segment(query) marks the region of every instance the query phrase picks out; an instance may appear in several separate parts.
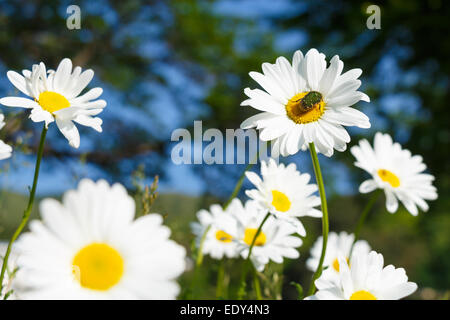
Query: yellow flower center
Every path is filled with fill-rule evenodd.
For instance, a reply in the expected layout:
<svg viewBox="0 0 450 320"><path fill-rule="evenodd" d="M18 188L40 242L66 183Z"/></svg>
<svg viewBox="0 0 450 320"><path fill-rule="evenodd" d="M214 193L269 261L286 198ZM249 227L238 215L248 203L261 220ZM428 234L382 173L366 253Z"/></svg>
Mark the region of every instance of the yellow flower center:
<svg viewBox="0 0 450 320"><path fill-rule="evenodd" d="M369 292L364 290L360 290L355 292L351 295L350 300L377 300L377 299L374 295Z"/></svg>
<svg viewBox="0 0 450 320"><path fill-rule="evenodd" d="M333 263L333 267L338 273L339 271L339 262L337 258L336 258Z"/></svg>
<svg viewBox="0 0 450 320"><path fill-rule="evenodd" d="M250 246L252 243L256 235L257 231L257 229L253 228L247 228L246 230L245 228L244 242ZM256 238L254 245L257 246L263 246L266 242L266 235L261 231Z"/></svg>
<svg viewBox="0 0 450 320"><path fill-rule="evenodd" d="M233 237L227 233L221 230L218 230L215 235L217 240L227 243L232 241Z"/></svg>
<svg viewBox="0 0 450 320"><path fill-rule="evenodd" d="M72 263L73 265L73 272L76 278L83 287L95 290L107 290L117 284L123 275L124 267L124 262L122 257L117 250L106 244L102 243L93 243L81 249L75 256Z"/></svg>
<svg viewBox="0 0 450 320"><path fill-rule="evenodd" d="M382 181L387 182L394 188L396 188L400 186L400 181L398 177L395 174L388 170L384 169L379 169L377 172Z"/></svg>
<svg viewBox="0 0 450 320"><path fill-rule="evenodd" d="M289 199L285 194L281 192L276 190L272 190L272 198L273 196L272 204L275 208L276 210L281 212L285 212L289 210L291 206L291 203Z"/></svg>
<svg viewBox="0 0 450 320"><path fill-rule="evenodd" d="M45 91L40 94L39 97L38 101L37 101L42 108L47 111L51 113L69 107L70 105L69 101L62 95L58 93L50 91Z"/></svg>
<svg viewBox="0 0 450 320"><path fill-rule="evenodd" d="M333 264L332 265L336 272L339 272L340 268L340 265L338 259L336 258L333 262ZM346 258L347 262L347 264L349 264L349 260L350 259Z"/></svg>
<svg viewBox="0 0 450 320"><path fill-rule="evenodd" d="M288 117L293 121L298 124L303 124L313 122L318 120L322 116L325 111L325 104L322 97L321 93L314 91L310 91L308 92L304 92L297 94L291 98L285 106Z"/></svg>

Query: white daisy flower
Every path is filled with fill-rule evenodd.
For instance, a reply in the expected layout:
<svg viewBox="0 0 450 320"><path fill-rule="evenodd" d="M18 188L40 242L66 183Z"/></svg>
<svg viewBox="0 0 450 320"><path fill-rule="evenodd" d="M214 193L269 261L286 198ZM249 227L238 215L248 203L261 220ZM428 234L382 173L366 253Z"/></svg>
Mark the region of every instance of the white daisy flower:
<svg viewBox="0 0 450 320"><path fill-rule="evenodd" d="M322 217L322 212L314 207L320 205L320 198L312 194L318 190L316 184L309 184L310 179L310 175L305 173L303 174L296 170L296 166L293 162L287 166L283 164L278 164L271 158L268 163L261 161L261 172L262 180L255 172L246 172L247 177L258 189L246 190L246 194L252 199L256 201L265 209L273 214L280 219L284 219L295 225L297 231L301 236L305 236L306 232L302 224L297 218L303 216Z"/></svg>
<svg viewBox="0 0 450 320"><path fill-rule="evenodd" d="M416 216L418 212L417 206L424 211L427 211L429 207L425 200L433 200L437 199L437 190L432 184L434 176L422 172L427 168L422 157L418 155L412 156L410 151L402 148L399 143L394 143L389 135L376 132L373 149L365 138L359 142L359 146L354 146L350 149L356 160L355 165L372 175L372 179L366 180L360 185L359 190L362 193L368 193L378 188L384 190L387 210L391 213L395 213L398 208L398 200L400 200L406 208L412 215Z"/></svg>
<svg viewBox="0 0 450 320"><path fill-rule="evenodd" d="M384 263L382 255L373 251L369 253L360 252L353 257L350 269L345 258L342 255L339 260L340 268L339 279L339 283L336 284L325 279L319 278L315 283L318 290L314 296L306 298L312 300L396 300L401 299L415 292L417 288L417 284L408 281L404 268L396 268L391 264L383 268Z"/></svg>
<svg viewBox="0 0 450 320"><path fill-rule="evenodd" d="M260 138L264 141L274 141L272 152L277 155L279 151L284 156L295 154L300 150L306 150L312 141L318 151L327 156L333 155L333 149L343 152L351 138L342 126L357 126L363 128L370 128L369 118L365 114L351 107L360 100L370 102L369 96L356 90L362 85L358 78L362 73L361 69L352 69L341 75L343 68L343 63L337 55L332 58L328 67L324 55L315 49L310 49L304 58L301 51L296 51L291 65L285 57L279 57L275 64L263 63L262 67L263 73L253 72L248 73L264 90L246 88L244 92L249 98L240 104L244 106L250 106L263 112L249 118L240 125L244 129L255 127L260 130Z"/></svg>
<svg viewBox="0 0 450 320"><path fill-rule="evenodd" d="M338 257L343 256L348 262L350 258L350 266L351 264L350 253L352 245L354 241L354 234L349 234L344 231L340 232L341 233L329 232L323 267L325 269L322 273L321 277L335 283L337 283L339 279L339 272L340 270ZM307 268L314 272L318 266L322 249L323 238L321 235L314 244L310 252L311 254L310 258L306 261ZM352 253L352 257L356 255L360 252L364 253L368 253L372 250L366 240L359 240L355 242Z"/></svg>
<svg viewBox="0 0 450 320"><path fill-rule="evenodd" d="M78 148L80 144L80 136L74 122L86 126L91 127L97 131L101 132L102 119L93 116L100 114L107 103L103 100L96 100L102 93L102 88L96 87L81 95L80 94L93 78L94 74L93 70L89 69L82 72L81 67L75 67L72 72L72 63L70 59L64 58L60 63L56 71L52 70L46 70L46 66L42 63L33 65L32 70L23 70L21 75L14 71L8 71L7 76L11 83L20 91L33 99L18 97L6 97L0 99L0 103L6 106L13 107L21 107L31 109L30 118L35 122L40 122L44 121L47 127L51 122L55 121L59 129L69 142L72 147Z"/></svg>
<svg viewBox="0 0 450 320"><path fill-rule="evenodd" d="M163 219L159 214L149 214L134 220L135 212L135 203L121 184L110 185L105 181L94 182L86 179L81 181L77 189L65 193L62 203L52 199L44 199L40 205L42 221L35 220L30 223L30 232L23 234L16 243L19 256L17 263L19 268L16 278L18 293L22 299L175 299L179 291L179 285L173 280L185 270L185 249L169 239L170 229L162 225Z"/></svg>
<svg viewBox="0 0 450 320"><path fill-rule="evenodd" d="M298 237L294 236L295 228L284 220L277 219L273 216L269 216L255 241L252 251L251 260L256 268L259 272L263 271L265 266L271 260L277 263L282 263L284 258L295 259L299 257L299 252L295 249L301 246L302 240ZM239 243L241 256L245 259L248 257L250 247L259 227L267 214L256 202L250 200L245 203L245 207L241 206L240 210L236 213L238 220L238 227L234 235L230 230L229 232Z"/></svg>
<svg viewBox="0 0 450 320"><path fill-rule="evenodd" d="M196 237L197 246L199 246L202 238L208 227L209 229L203 243L203 254L209 254L212 258L220 260L225 256L228 258L234 258L239 256L238 246L236 241L228 232L235 234L237 229L237 220L234 213L242 211L242 204L239 199L235 198L224 211L220 205L215 204L210 207L210 211L205 210L201 210L197 213L197 217L200 223L195 222L190 225Z"/></svg>
<svg viewBox="0 0 450 320"><path fill-rule="evenodd" d="M11 157L12 153L13 150L11 146L7 145L6 143L1 140L0 141L0 160L3 160ZM3 128L5 124L4 119L4 115L2 114L0 114L0 129L2 129Z"/></svg>

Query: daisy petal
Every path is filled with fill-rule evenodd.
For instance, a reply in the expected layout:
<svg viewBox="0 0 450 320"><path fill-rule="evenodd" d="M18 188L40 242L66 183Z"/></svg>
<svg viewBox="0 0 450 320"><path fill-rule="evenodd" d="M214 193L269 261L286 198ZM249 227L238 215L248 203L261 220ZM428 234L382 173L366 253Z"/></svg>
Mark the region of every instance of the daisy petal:
<svg viewBox="0 0 450 320"><path fill-rule="evenodd" d="M32 94L28 89L25 78L21 75L18 73L14 71L8 71L7 74L7 76L11 83L19 90L23 93L28 96L32 96Z"/></svg>
<svg viewBox="0 0 450 320"><path fill-rule="evenodd" d="M319 82L323 75L325 68L326 64L324 55L319 53L316 49L310 49L307 53L305 57L306 61L306 68L308 84L311 90L319 91Z"/></svg>
<svg viewBox="0 0 450 320"><path fill-rule="evenodd" d="M71 99L79 95L84 88L89 84L92 79L94 75L94 74L93 70L89 69L81 73L82 74L78 77L78 81L77 83L70 93L68 93L68 99Z"/></svg>
<svg viewBox="0 0 450 320"><path fill-rule="evenodd" d="M389 213L394 213L397 211L398 207L398 201L393 192L389 190L386 189L385 191L386 201L386 207Z"/></svg>
<svg viewBox="0 0 450 320"><path fill-rule="evenodd" d="M335 55L331 60L329 68L326 69L320 81L319 85L319 89L322 94L322 95L327 96L329 91L333 88L335 81L337 78L341 73L343 69L343 63L339 58L339 56Z"/></svg>
<svg viewBox="0 0 450 320"><path fill-rule="evenodd" d="M71 120L63 120L56 118L56 123L59 129L69 142L70 146L75 147L73 148L78 148L80 144L80 138L78 130Z"/></svg>
<svg viewBox="0 0 450 320"><path fill-rule="evenodd" d="M45 124L48 129L48 125L54 121L54 117L48 112L39 107L40 108L36 108L32 109L30 116L31 120L35 122L40 122L45 121Z"/></svg>
<svg viewBox="0 0 450 320"><path fill-rule="evenodd" d="M371 192L376 189L377 189L378 186L374 179L370 179L365 181L360 185L359 190L359 192L363 193L367 193Z"/></svg>
<svg viewBox="0 0 450 320"><path fill-rule="evenodd" d="M86 115L81 114L74 118L73 121L85 126L90 127L97 131L98 132L102 132L102 127L101 127L103 122L101 118L95 117L94 118Z"/></svg>
<svg viewBox="0 0 450 320"><path fill-rule="evenodd" d="M11 107L32 108L40 107L39 104L32 100L27 98L15 97L3 97L5 98L0 98L0 104Z"/></svg>

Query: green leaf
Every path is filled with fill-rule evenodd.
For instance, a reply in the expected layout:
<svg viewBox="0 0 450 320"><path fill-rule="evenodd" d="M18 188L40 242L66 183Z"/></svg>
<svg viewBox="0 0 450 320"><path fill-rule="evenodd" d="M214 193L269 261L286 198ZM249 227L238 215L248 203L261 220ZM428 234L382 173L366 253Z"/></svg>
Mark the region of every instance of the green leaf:
<svg viewBox="0 0 450 320"><path fill-rule="evenodd" d="M297 290L298 294L298 300L302 300L303 298L303 292L304 292L303 288L300 284L293 281L289 283L291 284L289 285L295 286Z"/></svg>

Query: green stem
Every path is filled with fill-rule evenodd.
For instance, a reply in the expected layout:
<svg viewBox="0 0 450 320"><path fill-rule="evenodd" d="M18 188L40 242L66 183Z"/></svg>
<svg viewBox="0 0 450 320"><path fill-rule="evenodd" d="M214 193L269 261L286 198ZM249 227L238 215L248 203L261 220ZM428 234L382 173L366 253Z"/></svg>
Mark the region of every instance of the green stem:
<svg viewBox="0 0 450 320"><path fill-rule="evenodd" d="M253 273L254 287L257 300L262 300L262 297L260 283L258 277L257 271L254 267L253 269Z"/></svg>
<svg viewBox="0 0 450 320"><path fill-rule="evenodd" d="M188 298L193 298L191 297L194 293L194 291L196 291L199 274L200 269L203 262L203 250L204 244L207 234L212 226L208 226L205 230L201 237L197 254L194 272L192 283L189 291L187 294Z"/></svg>
<svg viewBox="0 0 450 320"><path fill-rule="evenodd" d="M211 227L212 226L208 226L205 230L201 238L198 250L196 261L196 266L197 268L201 266L203 261L203 248L206 237Z"/></svg>
<svg viewBox="0 0 450 320"><path fill-rule="evenodd" d="M217 274L216 291L216 299L223 299L224 280L225 272L225 258L221 258L223 259L220 261L218 272Z"/></svg>
<svg viewBox="0 0 450 320"><path fill-rule="evenodd" d="M360 233L366 219L373 206L374 205L381 194L381 190L377 190L372 196L366 205L361 214L354 233L354 240L350 251L349 258L351 257L353 251L354 245L359 238Z"/></svg>
<svg viewBox="0 0 450 320"><path fill-rule="evenodd" d="M262 230L262 228L265 223L269 217L270 216L270 212L268 212L265 216L263 220L259 226L250 246L248 255L246 260L249 261L250 261L252 251L253 251L254 246L256 242L257 237L258 237Z"/></svg>
<svg viewBox="0 0 450 320"><path fill-rule="evenodd" d="M254 164L253 163L249 163L246 167L244 171L242 173L237 183L236 184L234 189L232 193L228 199L223 206L223 210L227 210L226 209L234 198L236 197L239 192L241 188L245 177L245 173L252 168Z"/></svg>
<svg viewBox="0 0 450 320"><path fill-rule="evenodd" d="M32 209L34 201L37 185L39 175L40 165L43 153L45 139L48 128L44 125L41 135L36 162L34 176L33 184L30 193L28 204L24 212L21 223L18 227L10 240L4 257L1 271L0 276L0 296L3 288L3 281L12 247L13 244L25 227L29 219Z"/></svg>
<svg viewBox="0 0 450 320"><path fill-rule="evenodd" d="M243 181L245 177L245 173L250 170L253 166L253 165L257 163L259 158L259 153L264 149L261 149L258 153L258 150L252 161L247 165L245 169L242 173L232 193L228 199L223 206L223 210L225 210L234 198L236 197L240 190L242 186Z"/></svg>
<svg viewBox="0 0 450 320"><path fill-rule="evenodd" d="M261 231L263 226L269 217L270 216L270 212L268 212L259 226L257 230L249 248L248 256L247 257L244 263L243 270L241 278L241 282L240 287L238 293L238 299L241 300L245 295L246 279L249 265L251 264L250 257L251 259L251 254L257 238L259 235Z"/></svg>
<svg viewBox="0 0 450 320"><path fill-rule="evenodd" d="M315 148L314 143L310 143L309 146L312 161L316 178L316 181L318 185L321 202L322 215L322 235L323 239L322 250L318 266L313 276L308 292L308 296L314 294L315 290L315 282L320 276L322 272L323 264L325 256L329 230L328 211L325 190L319 162Z"/></svg>

